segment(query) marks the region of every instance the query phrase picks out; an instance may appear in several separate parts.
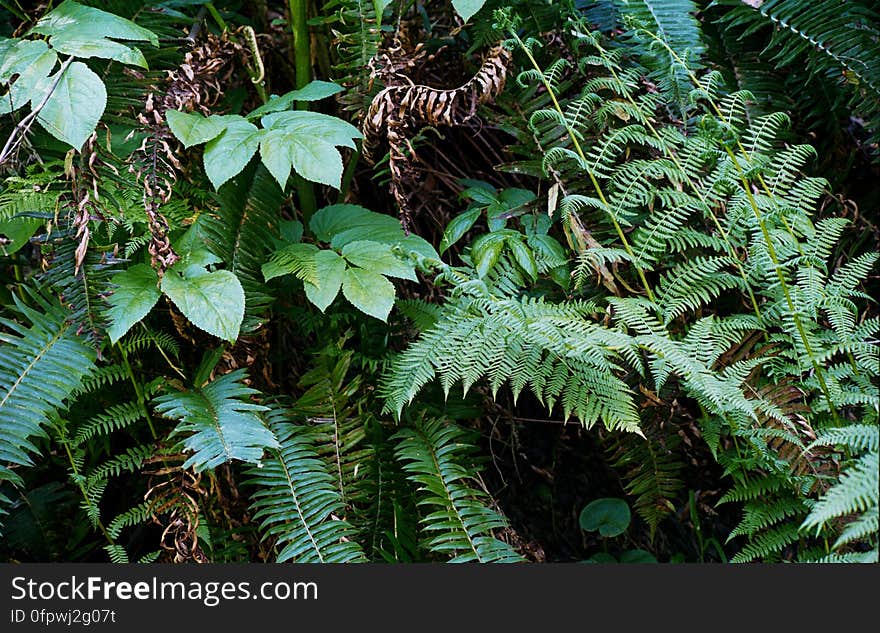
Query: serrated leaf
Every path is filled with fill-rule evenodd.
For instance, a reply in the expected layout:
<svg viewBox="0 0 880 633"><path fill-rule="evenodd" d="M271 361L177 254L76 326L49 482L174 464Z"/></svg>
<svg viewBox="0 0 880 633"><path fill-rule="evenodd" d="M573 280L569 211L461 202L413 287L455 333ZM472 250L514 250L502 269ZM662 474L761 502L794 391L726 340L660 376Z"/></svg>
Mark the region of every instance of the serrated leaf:
<svg viewBox="0 0 880 633"><path fill-rule="evenodd" d="M36 118L45 130L60 140L79 150L95 129L106 107L107 95L104 84L97 75L81 62L73 62L68 68L58 71L64 73L42 109ZM57 78L57 73L43 80L32 98L32 105L41 100Z"/></svg>
<svg viewBox="0 0 880 633"><path fill-rule="evenodd" d="M54 67L57 61L57 56L54 51L49 50L34 60L24 69L10 88L8 94L0 98L0 115L9 113L23 106L29 102L39 103L45 95L45 91L52 85L46 82L47 77Z"/></svg>
<svg viewBox="0 0 880 633"><path fill-rule="evenodd" d="M88 40L64 35L57 35L51 39L52 47L58 52L76 57L85 59L95 57L114 60L125 64L144 68L148 67L145 57L140 50L109 39Z"/></svg>
<svg viewBox="0 0 880 633"><path fill-rule="evenodd" d="M176 265L168 269L161 283L161 289L181 311L192 324L217 337L232 342L236 340L244 316L245 296L240 282L232 272L224 270L210 272L199 266L190 266L181 272Z"/></svg>
<svg viewBox="0 0 880 633"><path fill-rule="evenodd" d="M343 257L352 265L387 276L401 278L413 281L417 280L415 273L414 266L400 259L392 250L390 245L368 240L352 241L343 247L341 252Z"/></svg>
<svg viewBox="0 0 880 633"><path fill-rule="evenodd" d="M361 136L357 129L340 119L319 113L303 111L272 112L262 117L261 122L266 131L260 146L260 153L265 165L283 188L291 168L305 179L337 188L341 186L343 167L342 158L335 146L355 147L353 139Z"/></svg>
<svg viewBox="0 0 880 633"><path fill-rule="evenodd" d="M397 219L387 215L376 213L358 205L348 204L338 204L324 207L316 212L310 220L309 228L321 242L330 242L339 234L346 231L354 232L374 228L379 228L402 238L404 234ZM356 239L369 239L356 237L348 241ZM337 246L344 246L344 243Z"/></svg>
<svg viewBox="0 0 880 633"><path fill-rule="evenodd" d="M480 215L482 209L474 208L459 215L451 221L450 221L445 230L440 245L440 253L445 252L448 248L454 244L470 230Z"/></svg>
<svg viewBox="0 0 880 633"><path fill-rule="evenodd" d="M230 116L226 123L226 129L220 136L208 142L204 154L204 165L206 173L213 186L217 189L224 183L242 171L257 150L263 133L253 124L238 116Z"/></svg>
<svg viewBox="0 0 880 633"><path fill-rule="evenodd" d="M185 148L208 142L216 138L226 129L229 119L224 116L213 115L206 117L197 113L186 113L175 110L167 110L165 116L169 127L176 138L182 142Z"/></svg>
<svg viewBox="0 0 880 633"><path fill-rule="evenodd" d="M0 56L0 82L7 82L14 74L20 74L42 55L50 49L44 40L26 40L6 39L0 41Z"/></svg>
<svg viewBox="0 0 880 633"><path fill-rule="evenodd" d="M321 250L314 254L314 260L316 271L315 284L305 280L304 285L307 298L323 313L336 297L342 284L346 267L345 261L333 250Z"/></svg>
<svg viewBox="0 0 880 633"><path fill-rule="evenodd" d="M357 268L348 268L344 274L342 286L343 294L350 303L363 312L385 322L395 301L395 289L392 283L381 275L371 271Z"/></svg>
<svg viewBox="0 0 880 633"><path fill-rule="evenodd" d="M105 312L111 324L107 331L113 345L126 334L132 326L143 319L152 309L161 297L161 293L158 287L158 277L156 271L146 264L135 264L128 269L113 276L111 282L116 286L108 301L112 307Z"/></svg>
<svg viewBox="0 0 880 633"><path fill-rule="evenodd" d="M352 149L357 148L353 140L363 137L356 127L339 118L320 113L307 111L285 111L266 115L260 120L265 129L283 130L288 133L312 136L332 145L348 147Z"/></svg>
<svg viewBox="0 0 880 633"><path fill-rule="evenodd" d="M292 166L288 143L285 134L269 132L261 139L259 148L261 159L265 167L275 179L283 190L286 186Z"/></svg>
<svg viewBox="0 0 880 633"><path fill-rule="evenodd" d="M57 51L79 57L98 57L112 59L146 68L146 62L141 52L137 49L112 40L145 41L154 46L158 46L158 35L126 19L96 8L85 6L71 0L67 0L39 20L30 32L49 36L49 44Z"/></svg>
<svg viewBox="0 0 880 633"><path fill-rule="evenodd" d="M307 180L331 186L337 189L341 188L341 180L344 167L340 153L333 145L312 137L298 136L289 140L288 151L293 169L301 176Z"/></svg>
<svg viewBox="0 0 880 633"><path fill-rule="evenodd" d="M466 22L475 14L480 10L485 3L485 0L453 0L452 3L456 11L461 17L464 22Z"/></svg>

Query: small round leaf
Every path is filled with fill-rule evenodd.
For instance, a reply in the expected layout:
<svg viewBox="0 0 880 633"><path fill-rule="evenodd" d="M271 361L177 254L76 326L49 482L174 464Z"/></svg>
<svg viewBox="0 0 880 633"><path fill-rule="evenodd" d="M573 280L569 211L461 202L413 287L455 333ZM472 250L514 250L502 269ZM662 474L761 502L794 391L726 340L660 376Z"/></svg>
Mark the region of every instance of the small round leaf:
<svg viewBox="0 0 880 633"><path fill-rule="evenodd" d="M582 511L579 517L579 523L582 529L592 532L597 530L603 537L615 537L625 532L629 525L631 518L630 510L626 502L618 498L600 498L589 503Z"/></svg>

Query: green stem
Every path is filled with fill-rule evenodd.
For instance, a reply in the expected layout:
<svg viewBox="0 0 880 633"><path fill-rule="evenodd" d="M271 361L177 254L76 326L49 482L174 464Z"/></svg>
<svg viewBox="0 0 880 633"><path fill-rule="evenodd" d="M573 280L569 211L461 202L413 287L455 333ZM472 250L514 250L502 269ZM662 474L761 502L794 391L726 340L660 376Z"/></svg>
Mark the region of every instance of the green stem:
<svg viewBox="0 0 880 633"><path fill-rule="evenodd" d="M129 361L127 353L120 343L116 344L121 356L123 365L134 389L139 406L144 414L154 442L159 439L147 409L144 391L142 386L136 378Z"/></svg>
<svg viewBox="0 0 880 633"><path fill-rule="evenodd" d="M223 32L229 30L228 26L217 9L214 7L213 3L210 2L205 4L205 6L211 15Z"/></svg>
<svg viewBox="0 0 880 633"><path fill-rule="evenodd" d="M723 226L709 204L700 188L693 181L678 158L677 154L671 150L666 143L662 143L664 153L674 164L679 171L685 178L690 188L696 195L713 222L728 249L728 253L734 261L749 296L754 312L760 323L762 318L756 297L748 281L747 275ZM604 48L600 46L597 41L595 46L608 64L606 66L618 84L629 103L640 111L643 111L616 72L607 56ZM647 114L643 112L645 123L648 129L659 142L663 140L659 133L650 120Z"/></svg>
<svg viewBox="0 0 880 633"><path fill-rule="evenodd" d="M294 55L294 84L296 89L301 89L311 81L311 57L308 21L308 0L289 0L290 19L293 51ZM316 210L317 204L313 184L297 174L294 179L299 201L303 224L307 226L309 220ZM308 103L300 102L297 107L304 110L308 109Z"/></svg>
<svg viewBox="0 0 880 633"><path fill-rule="evenodd" d="M62 441L73 473L84 500L90 506L91 502L78 471L69 443L66 439ZM100 517L96 517L96 525L110 545L115 546L116 544L101 520Z"/></svg>

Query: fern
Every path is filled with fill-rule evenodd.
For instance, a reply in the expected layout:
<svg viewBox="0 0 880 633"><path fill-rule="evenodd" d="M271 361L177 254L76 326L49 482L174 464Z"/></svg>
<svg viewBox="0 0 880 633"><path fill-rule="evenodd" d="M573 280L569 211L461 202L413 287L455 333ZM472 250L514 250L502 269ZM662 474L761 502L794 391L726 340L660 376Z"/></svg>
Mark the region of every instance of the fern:
<svg viewBox="0 0 880 633"><path fill-rule="evenodd" d="M721 18L723 25L747 35L759 31L766 46L765 56L779 67L795 69L805 62L809 77L815 79L810 85L822 87L818 92L828 91L846 95L854 109L862 114L876 139L880 123L880 42L876 26L880 17L871 3L858 1L840 3L833 0L821 0L807 4L794 0L767 0L754 8L733 0L720 0L715 3L728 10ZM839 81L841 74L846 75L847 81Z"/></svg>
<svg viewBox="0 0 880 633"><path fill-rule="evenodd" d="M249 483L259 488L251 495L255 521L259 521L266 536L276 538L278 548L277 562L360 562L365 560L363 552L354 539L355 532L347 522L339 518L345 508L341 495L333 486L334 478L316 452L312 429L287 422L284 410L274 409L267 415L269 428L278 438L278 444L258 466L248 471Z"/></svg>
<svg viewBox="0 0 880 633"><path fill-rule="evenodd" d="M855 541L861 541L873 546L876 552L878 537L878 508L880 463L877 449L880 433L877 426L857 425L849 427L833 428L823 432L813 446L842 445L859 455L841 474L839 480L824 493L813 507L801 526L802 530L814 530L818 535L824 526L849 517L833 546L835 550Z"/></svg>
<svg viewBox="0 0 880 633"><path fill-rule="evenodd" d="M494 395L503 383L510 383L515 399L527 384L538 398L550 408L559 401L567 418L574 413L587 428L601 418L607 428L638 432L638 418L629 388L616 374L618 354L612 346L627 344L626 338L598 327L584 317L596 309L588 304L553 305L540 300L523 300L464 297L446 307L444 317L396 359L380 388L388 410L399 412L427 382L438 376L446 394L454 382L462 381L465 392L481 378L487 378Z"/></svg>
<svg viewBox="0 0 880 633"><path fill-rule="evenodd" d="M469 449L463 431L454 425L440 420L429 420L416 423L413 427L403 429L394 437L398 442L395 452L412 482L419 486L419 505L428 508L421 521L425 547L432 552L450 557L450 562L521 562L523 558L507 544L492 535L507 524L503 516L486 504L486 495L481 489L468 486L468 480L474 478L465 466L464 457Z"/></svg>
<svg viewBox="0 0 880 633"><path fill-rule="evenodd" d="M266 411L267 407L245 400L259 393L241 383L247 375L244 370L240 369L221 376L199 388L170 393L156 397L153 402L156 409L161 415L181 421L172 432L172 437L185 436L180 440L183 450L194 453L183 464L184 469L194 467L196 471L212 468L229 461L236 460L255 463L260 460L266 448L278 448L278 441L259 416L259 412Z"/></svg>
<svg viewBox="0 0 880 633"><path fill-rule="evenodd" d="M0 479L20 484L24 481L12 468L33 465L29 453L39 452L32 439L44 435L51 416L65 407L65 402L94 370L95 352L76 332L65 309L60 305L34 294L33 300L37 307L28 307L16 297L15 301L19 320L0 319L0 324L8 331L0 333L0 408Z"/></svg>
<svg viewBox="0 0 880 633"><path fill-rule="evenodd" d="M656 428L646 429L642 426L646 437L638 437L627 434L620 434L611 437L608 444L611 465L625 480L624 488L628 495L635 497L634 509L639 516L648 523L652 541L662 520L676 510L674 503L683 486L681 476L684 465L677 454L680 444L680 437L673 432L665 433Z"/></svg>

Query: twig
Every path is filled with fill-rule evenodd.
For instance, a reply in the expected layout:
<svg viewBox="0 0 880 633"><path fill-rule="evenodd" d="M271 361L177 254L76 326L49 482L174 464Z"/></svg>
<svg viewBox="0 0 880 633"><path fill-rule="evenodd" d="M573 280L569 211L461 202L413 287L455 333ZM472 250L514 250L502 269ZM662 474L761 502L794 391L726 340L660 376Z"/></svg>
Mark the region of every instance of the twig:
<svg viewBox="0 0 880 633"><path fill-rule="evenodd" d="M31 113L20 121L13 130L0 153L0 165L4 164L9 158L21 140L27 133L39 113L44 107L54 92L67 69L73 61L72 55L63 63L55 79L46 94L37 106L32 109Z"/></svg>

